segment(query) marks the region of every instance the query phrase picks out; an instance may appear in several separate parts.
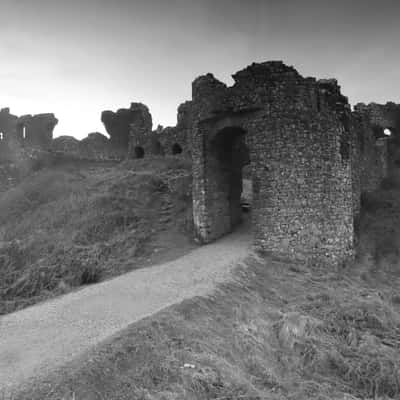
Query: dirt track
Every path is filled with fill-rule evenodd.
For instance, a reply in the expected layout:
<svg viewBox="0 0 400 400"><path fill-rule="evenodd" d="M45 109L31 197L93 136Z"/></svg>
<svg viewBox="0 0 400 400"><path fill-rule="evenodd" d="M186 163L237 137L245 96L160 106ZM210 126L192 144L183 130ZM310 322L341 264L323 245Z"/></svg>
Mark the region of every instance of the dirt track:
<svg viewBox="0 0 400 400"><path fill-rule="evenodd" d="M228 279L233 265L250 253L250 234L241 230L215 243L201 247L176 260L149 268L134 271L109 281L104 282L64 296L0 318L0 396L23 386L33 378L44 375L74 358L92 346L131 324L168 306L194 296L206 294L213 289L214 284Z"/></svg>

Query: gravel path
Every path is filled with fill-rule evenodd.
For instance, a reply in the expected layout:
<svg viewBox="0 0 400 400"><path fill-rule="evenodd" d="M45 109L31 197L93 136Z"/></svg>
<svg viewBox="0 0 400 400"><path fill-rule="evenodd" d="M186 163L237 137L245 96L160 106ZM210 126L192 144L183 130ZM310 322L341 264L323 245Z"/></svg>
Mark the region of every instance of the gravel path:
<svg viewBox="0 0 400 400"><path fill-rule="evenodd" d="M6 316L0 317L0 396L23 386L33 378L45 375L111 335L133 323L166 307L190 297L206 294L213 289L215 284L228 279L233 265L247 256L252 245L249 233L239 231L215 243L201 247L174 261L148 268L134 271L116 278Z"/></svg>

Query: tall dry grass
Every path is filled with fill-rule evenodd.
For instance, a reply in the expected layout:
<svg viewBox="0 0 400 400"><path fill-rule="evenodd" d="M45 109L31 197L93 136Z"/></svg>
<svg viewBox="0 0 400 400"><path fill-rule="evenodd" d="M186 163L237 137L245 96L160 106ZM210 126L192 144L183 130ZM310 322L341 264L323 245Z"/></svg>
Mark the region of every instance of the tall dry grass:
<svg viewBox="0 0 400 400"><path fill-rule="evenodd" d="M165 227L158 223L164 199L181 204L180 208L172 209L173 216L179 223L186 206L179 193L172 193L158 173L147 169L148 165L132 162L114 167L105 168L96 165L79 167L66 165L50 170L42 170L31 176L13 189L7 191L0 196L0 314L11 312L49 297L65 293L79 286L95 283L108 277L117 275L135 267L135 260L150 253L152 249L152 239ZM157 165L166 174L184 166L184 162L175 160L167 161L160 160Z"/></svg>

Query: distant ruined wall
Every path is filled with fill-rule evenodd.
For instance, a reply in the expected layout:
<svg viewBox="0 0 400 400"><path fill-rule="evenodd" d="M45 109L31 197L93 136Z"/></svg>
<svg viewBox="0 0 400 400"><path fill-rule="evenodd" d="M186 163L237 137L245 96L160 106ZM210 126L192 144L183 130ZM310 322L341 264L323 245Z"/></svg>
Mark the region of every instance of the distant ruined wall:
<svg viewBox="0 0 400 400"><path fill-rule="evenodd" d="M191 152L191 144L189 140L192 122L191 106L191 102L185 102L178 107L177 125L174 127L168 127L164 128L160 126L156 130L152 131L148 125L139 122L131 123L130 128L130 155L134 158L140 158L149 155L173 155L182 154L190 156Z"/></svg>
<svg viewBox="0 0 400 400"><path fill-rule="evenodd" d="M0 161L12 161L21 157L30 149L42 150L45 151L50 149L53 139L53 131L58 122L54 115L50 113L49 114L27 115L19 117L11 114L9 108L0 109Z"/></svg>
<svg viewBox="0 0 400 400"><path fill-rule="evenodd" d="M61 136L54 139L52 145L52 151L56 153L60 157L72 158L77 160L96 161L118 161L123 160L126 156L126 151L112 145L110 139L104 135L98 132L94 132L89 134L86 138L79 140L71 136Z"/></svg>
<svg viewBox="0 0 400 400"><path fill-rule="evenodd" d="M132 125L135 126L138 134L144 134L152 129L152 119L147 107L140 103L131 103L130 109L120 109L116 112L108 111L102 111L101 119L110 137L110 143L114 146L124 149L127 153L131 152L130 130Z"/></svg>
<svg viewBox="0 0 400 400"><path fill-rule="evenodd" d="M367 105L363 103L360 103L354 106L356 112L357 111L365 114L369 117L371 124L380 127L382 130L387 128L391 130L394 137L399 140L400 138L400 104L389 102L384 104L371 103Z"/></svg>
<svg viewBox="0 0 400 400"><path fill-rule="evenodd" d="M400 166L400 104L396 104L392 102L384 104L371 103L367 105L363 103L360 103L355 106L355 111L364 115L369 121L372 127L374 136L377 139L384 136L384 130L389 128L391 134L386 143L388 158L387 173L390 173L391 168L396 168Z"/></svg>
<svg viewBox="0 0 400 400"><path fill-rule="evenodd" d="M10 108L4 108L0 110L0 161L8 161L11 157L9 143L15 133L16 127L16 122L18 117L10 113Z"/></svg>
<svg viewBox="0 0 400 400"><path fill-rule="evenodd" d="M355 126L356 132L356 144L359 156L359 165L360 193L364 193L371 192L378 189L383 179L388 176L389 170L389 159L388 155L389 149L389 144L392 139L382 136L383 137L376 136L376 131L374 123L371 119L368 111L362 108L356 107L353 113L353 117L356 122Z"/></svg>
<svg viewBox="0 0 400 400"><path fill-rule="evenodd" d="M43 149L49 149L53 139L53 131L58 122L58 121L53 114L49 113L47 114L29 115L18 118L16 125L16 133L18 138L23 138L23 141L26 146L42 148Z"/></svg>

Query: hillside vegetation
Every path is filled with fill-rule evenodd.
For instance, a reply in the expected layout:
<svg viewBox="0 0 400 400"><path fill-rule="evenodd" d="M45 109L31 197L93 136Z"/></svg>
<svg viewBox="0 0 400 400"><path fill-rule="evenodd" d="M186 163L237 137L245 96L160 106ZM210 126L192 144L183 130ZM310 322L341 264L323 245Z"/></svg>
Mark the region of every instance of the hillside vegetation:
<svg viewBox="0 0 400 400"><path fill-rule="evenodd" d="M192 246L185 231L190 228L187 217L190 210L190 165L184 159L171 158L130 161L121 164L93 163L67 163L38 171L15 186L0 195L0 314L11 312L44 299L68 292L83 285L89 284L171 257L178 256Z"/></svg>
<svg viewBox="0 0 400 400"><path fill-rule="evenodd" d="M336 269L318 265L299 265L253 255L237 267L232 280L222 285L209 297L197 297L162 311L132 326L13 398L39 400L87 400L136 399L140 400L205 399L285 399L289 400L400 399L400 259L400 185L397 176L384 181L380 191L363 196L355 262ZM190 199L184 179L171 186L170 177L188 175L188 167L183 160L173 159L129 162L118 166L63 166L51 171L43 171L3 195L0 202L1 231L1 305L4 312L140 266L158 259L175 256L191 247L184 230L189 229ZM162 249L162 244L173 249L172 255Z"/></svg>
<svg viewBox="0 0 400 400"><path fill-rule="evenodd" d="M207 298L197 297L163 311L132 326L41 382L27 392L20 394L20 399L78 399L93 400L130 399L153 400L192 399L286 399L295 400L318 399L400 399L400 298L398 291L400 280L399 250L400 246L400 187L395 179L385 180L382 190L364 197L356 262L339 269L330 269L317 265L301 265L253 256L237 268L233 280L219 287L217 291Z"/></svg>

